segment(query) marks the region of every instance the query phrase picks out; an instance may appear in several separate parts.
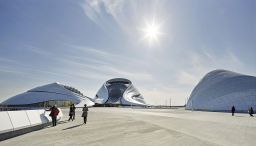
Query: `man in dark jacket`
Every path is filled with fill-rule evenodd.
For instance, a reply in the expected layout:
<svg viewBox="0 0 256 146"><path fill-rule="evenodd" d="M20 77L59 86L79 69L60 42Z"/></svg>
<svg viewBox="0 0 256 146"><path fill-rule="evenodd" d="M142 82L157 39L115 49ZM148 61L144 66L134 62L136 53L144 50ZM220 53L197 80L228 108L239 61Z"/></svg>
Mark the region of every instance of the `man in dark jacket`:
<svg viewBox="0 0 256 146"><path fill-rule="evenodd" d="M248 111L250 116L253 117L254 111L252 107L250 107Z"/></svg>
<svg viewBox="0 0 256 146"><path fill-rule="evenodd" d="M52 122L53 126L56 126L57 124L57 117L59 113L59 111L57 107L56 106L55 104L54 106L50 108L50 112L51 111L49 116L53 117L52 118Z"/></svg>
<svg viewBox="0 0 256 146"><path fill-rule="evenodd" d="M232 112L232 116L234 116L235 111L235 107L233 105L231 110Z"/></svg>

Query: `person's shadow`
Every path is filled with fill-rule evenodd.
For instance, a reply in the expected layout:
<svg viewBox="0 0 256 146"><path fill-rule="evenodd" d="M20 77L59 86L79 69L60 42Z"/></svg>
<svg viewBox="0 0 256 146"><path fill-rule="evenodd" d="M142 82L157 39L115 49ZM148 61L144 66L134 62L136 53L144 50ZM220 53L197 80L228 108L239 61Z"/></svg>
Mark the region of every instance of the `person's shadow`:
<svg viewBox="0 0 256 146"><path fill-rule="evenodd" d="M235 115L233 116L236 117L243 117L245 116Z"/></svg>
<svg viewBox="0 0 256 146"><path fill-rule="evenodd" d="M65 121L59 121L58 124L62 124L70 122L67 120Z"/></svg>
<svg viewBox="0 0 256 146"><path fill-rule="evenodd" d="M66 129L61 129L63 130L67 130L75 128L80 126L84 124L79 124L74 126L73 126L65 128Z"/></svg>

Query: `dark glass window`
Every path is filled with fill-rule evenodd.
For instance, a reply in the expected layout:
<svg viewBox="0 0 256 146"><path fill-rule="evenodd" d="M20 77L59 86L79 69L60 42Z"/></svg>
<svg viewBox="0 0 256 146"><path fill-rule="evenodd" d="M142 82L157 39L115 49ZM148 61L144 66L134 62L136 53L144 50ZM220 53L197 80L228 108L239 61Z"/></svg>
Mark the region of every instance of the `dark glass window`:
<svg viewBox="0 0 256 146"><path fill-rule="evenodd" d="M110 84L107 88L108 88L109 95L109 98L107 102L108 103L120 103L120 98L123 97L123 94L127 88L127 85L126 85L122 83L114 83Z"/></svg>

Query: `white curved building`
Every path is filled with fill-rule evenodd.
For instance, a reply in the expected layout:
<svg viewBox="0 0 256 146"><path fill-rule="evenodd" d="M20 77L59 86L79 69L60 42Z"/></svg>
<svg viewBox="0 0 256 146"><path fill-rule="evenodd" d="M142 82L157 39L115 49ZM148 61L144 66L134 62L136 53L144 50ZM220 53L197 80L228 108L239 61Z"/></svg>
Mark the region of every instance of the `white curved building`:
<svg viewBox="0 0 256 146"><path fill-rule="evenodd" d="M256 77L237 73L225 70L215 70L205 75L193 90L186 105L186 109L193 110L219 111L230 111L232 106L234 105L237 111L243 111L243 112L247 111L250 106L256 109Z"/></svg>
<svg viewBox="0 0 256 146"><path fill-rule="evenodd" d="M95 105L94 104L88 97L84 96L81 92L74 88L69 86L64 85L57 83L53 83L34 88L25 92L12 97L11 97L0 104L4 105L29 106L36 106L51 102L54 104L54 102L61 101L67 101L71 102L75 104L86 104L89 106Z"/></svg>
<svg viewBox="0 0 256 146"><path fill-rule="evenodd" d="M133 85L131 81L127 79L121 78L117 78L106 81L105 83L104 83L97 93L94 99L93 99L95 103L100 104L107 104L111 105L115 104L122 105L145 105L145 102L143 97Z"/></svg>

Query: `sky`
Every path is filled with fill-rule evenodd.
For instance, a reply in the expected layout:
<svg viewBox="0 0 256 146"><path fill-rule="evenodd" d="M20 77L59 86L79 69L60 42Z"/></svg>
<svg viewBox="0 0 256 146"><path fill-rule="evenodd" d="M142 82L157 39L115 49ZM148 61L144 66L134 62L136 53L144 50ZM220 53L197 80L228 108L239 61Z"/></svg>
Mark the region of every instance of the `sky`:
<svg viewBox="0 0 256 146"><path fill-rule="evenodd" d="M104 82L112 78L120 77L129 79L144 97L147 104L166 105L171 101L172 105L183 105L193 89L203 76L214 69L223 69L249 75L256 76L256 0L250 0L131 0L13 0L0 0L0 101L35 87L55 82L72 86L78 89L89 97L94 97L98 90Z"/></svg>

